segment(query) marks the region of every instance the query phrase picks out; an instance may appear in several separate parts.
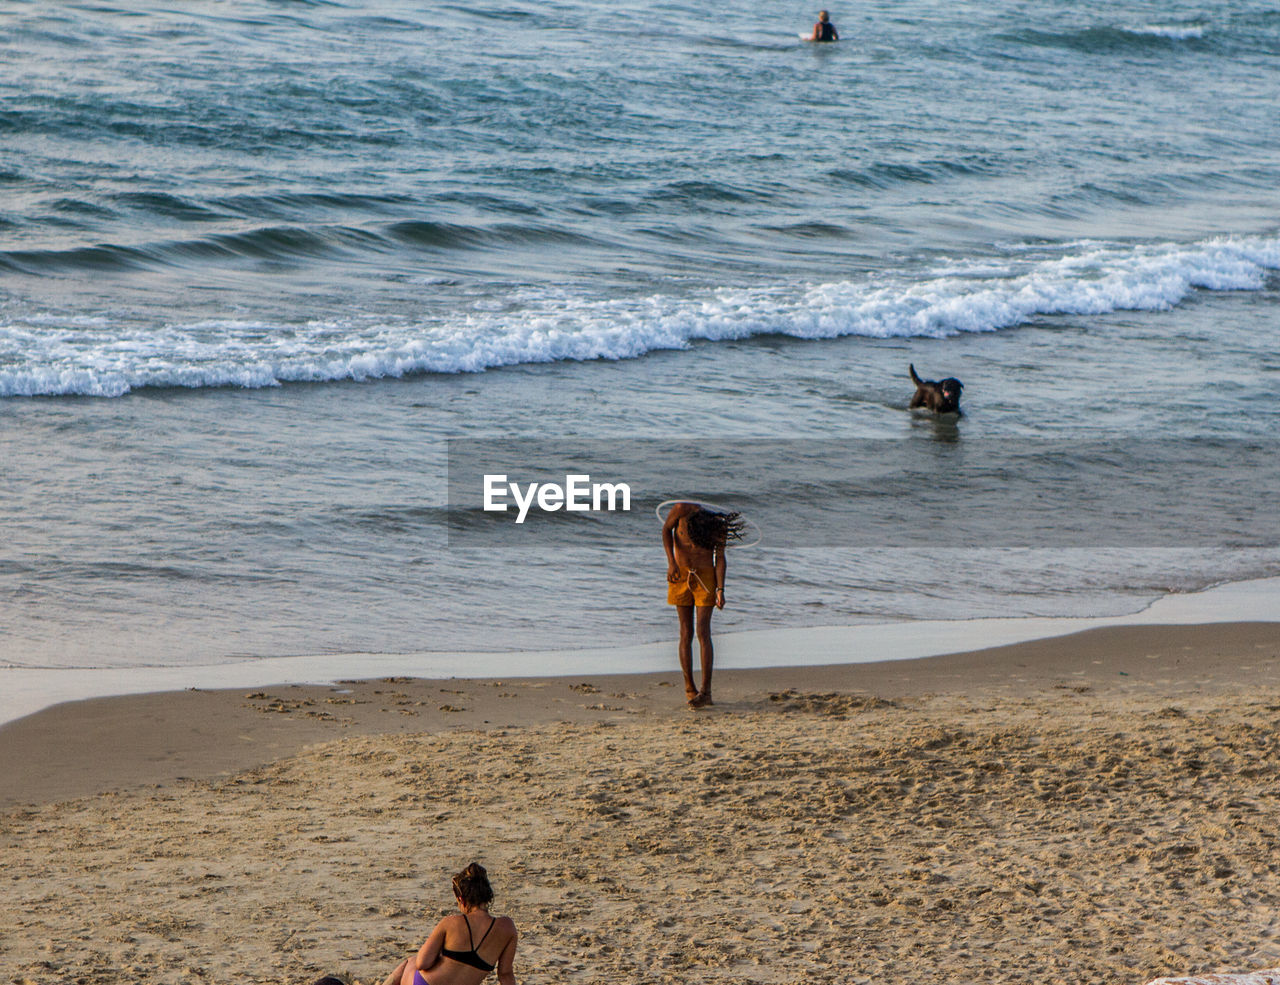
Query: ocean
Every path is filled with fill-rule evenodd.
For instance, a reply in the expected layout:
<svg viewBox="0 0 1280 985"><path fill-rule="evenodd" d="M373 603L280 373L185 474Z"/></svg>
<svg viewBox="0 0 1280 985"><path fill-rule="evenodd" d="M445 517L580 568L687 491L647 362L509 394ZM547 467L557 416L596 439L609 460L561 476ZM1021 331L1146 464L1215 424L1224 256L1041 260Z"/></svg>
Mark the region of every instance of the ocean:
<svg viewBox="0 0 1280 985"><path fill-rule="evenodd" d="M509 651L512 676L545 670L521 652L658 642L672 636L658 523L636 528L660 501L692 495L740 509L758 523L760 544L732 552L721 632L986 617L1118 615L1169 593L1280 574L1280 537L1256 466L1269 460L1280 420L1280 214L1280 13L1269 3L870 2L831 11L840 44L802 44L817 10L769 1L726 11L678 0L465 4L280 0L121 5L10 0L0 17L0 437L0 671L168 668L308 654ZM563 474L565 442L600 476L642 456L631 526L563 515L548 538L507 525L500 544L469 538L450 494L450 462L485 467L494 442L517 442L528 470ZM1136 481L1138 526L1117 537L1089 496L1062 497L1047 527L1022 507L1078 476ZM990 523L964 526L929 476L969 475L1005 496ZM909 369L964 381L964 417L937 420L909 410ZM859 540L866 518L920 499L930 507ZM1162 514L1142 496L1194 487L1196 507ZM921 481L880 483L852 465L906 466Z"/></svg>

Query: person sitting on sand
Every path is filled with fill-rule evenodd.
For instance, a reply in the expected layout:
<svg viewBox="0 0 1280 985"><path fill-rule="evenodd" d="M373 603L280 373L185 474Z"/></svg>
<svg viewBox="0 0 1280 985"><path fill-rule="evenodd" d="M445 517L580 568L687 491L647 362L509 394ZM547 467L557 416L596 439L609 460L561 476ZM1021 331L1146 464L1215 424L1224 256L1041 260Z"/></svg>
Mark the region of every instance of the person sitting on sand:
<svg viewBox="0 0 1280 985"><path fill-rule="evenodd" d="M834 24L830 22L828 10L821 10L818 15L818 21L814 26L812 35L808 40L815 42L834 42L839 40L838 32Z"/></svg>
<svg viewBox="0 0 1280 985"><path fill-rule="evenodd" d="M676 606L679 620L678 656L684 679L686 696L690 707L699 708L712 705L711 685L713 662L713 650L710 628L714 608L723 608L726 565L725 548L729 539L741 539L744 524L737 513L718 513L693 502L681 502L674 505L664 521L663 540L668 562L668 604ZM701 688L695 687L692 674L692 643L695 609L701 668Z"/></svg>
<svg viewBox="0 0 1280 985"><path fill-rule="evenodd" d="M514 964L518 935L513 921L507 917L492 917L487 910L494 896L485 868L474 861L452 878L453 890L460 913L447 916L440 920L415 957L407 958L384 980L383 985L479 985L496 967L501 985L515 985Z"/></svg>

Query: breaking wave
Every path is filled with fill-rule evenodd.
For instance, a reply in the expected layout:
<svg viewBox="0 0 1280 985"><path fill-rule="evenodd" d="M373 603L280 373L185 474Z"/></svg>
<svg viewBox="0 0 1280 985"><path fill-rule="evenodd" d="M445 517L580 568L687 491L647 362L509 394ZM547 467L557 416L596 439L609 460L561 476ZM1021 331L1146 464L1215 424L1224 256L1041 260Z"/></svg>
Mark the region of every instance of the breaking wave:
<svg viewBox="0 0 1280 985"><path fill-rule="evenodd" d="M691 297L665 295L603 299L546 290L409 321L332 320L298 323L231 320L121 328L110 318L13 317L0 323L0 396L77 395L112 397L143 387L266 387L290 382L357 381L425 373L461 373L523 363L635 358L652 351L766 335L811 339L844 337L945 337L961 333L997 331L1054 315L1096 316L1123 310L1165 310L1178 304L1196 290L1255 290L1265 286L1269 272L1280 269L1280 237L1232 237L1187 244L1120 245L1079 242L1052 254L1010 249L1003 256L954 260L915 277L880 275L831 283L726 289Z"/></svg>

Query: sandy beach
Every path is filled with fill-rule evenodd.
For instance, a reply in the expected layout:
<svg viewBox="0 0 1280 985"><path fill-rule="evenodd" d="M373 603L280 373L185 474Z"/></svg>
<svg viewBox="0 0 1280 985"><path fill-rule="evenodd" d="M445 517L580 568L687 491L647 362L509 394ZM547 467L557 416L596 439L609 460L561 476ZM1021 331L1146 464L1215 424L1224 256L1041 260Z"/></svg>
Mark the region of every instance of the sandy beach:
<svg viewBox="0 0 1280 985"><path fill-rule="evenodd" d="M503 911L522 928L517 977L528 982L1144 982L1159 975L1255 969L1280 964L1280 831L1274 801L1280 775L1280 626L1253 624L1114 628L930 660L718 673L715 709L688 712L672 674L513 681L389 680L105 699L54 708L0 729L1 979L9 982L310 981L323 972L374 982L410 950L449 907L448 876L474 857L490 867Z"/></svg>
<svg viewBox="0 0 1280 985"><path fill-rule="evenodd" d="M809 44L817 6L643 2L28 2L0 5L0 475L0 985L313 985L321 975L375 985L454 910L450 876L478 860L522 935L515 976L530 985L1280 985L1280 219L1280 21L1275 0L859 4L828 11L840 43ZM714 616L714 708L689 709L677 658L682 580L726 603Z"/></svg>

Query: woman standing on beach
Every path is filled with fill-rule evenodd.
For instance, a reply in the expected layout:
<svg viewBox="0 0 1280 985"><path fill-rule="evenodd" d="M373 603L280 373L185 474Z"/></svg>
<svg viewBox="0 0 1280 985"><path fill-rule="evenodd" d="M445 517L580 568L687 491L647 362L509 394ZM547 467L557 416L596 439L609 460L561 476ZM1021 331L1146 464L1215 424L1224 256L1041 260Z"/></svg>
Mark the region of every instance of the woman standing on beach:
<svg viewBox="0 0 1280 985"><path fill-rule="evenodd" d="M678 658L684 679L686 698L690 708L703 708L713 705L711 686L713 666L713 646L711 636L711 619L715 608L723 609L726 568L725 549L729 540L741 538L744 525L738 513L721 513L694 502L677 502L665 518L662 534L668 565L668 604L677 607L679 629ZM701 687L695 686L692 674L692 642L695 632L695 622L701 662Z"/></svg>
<svg viewBox="0 0 1280 985"><path fill-rule="evenodd" d="M414 958L406 959L384 980L383 985L479 985L496 967L501 985L515 985L514 962L518 934L513 921L507 917L492 917L488 909L494 897L485 868L474 861L452 878L454 894L460 912L441 919Z"/></svg>

